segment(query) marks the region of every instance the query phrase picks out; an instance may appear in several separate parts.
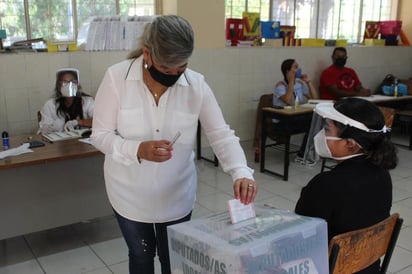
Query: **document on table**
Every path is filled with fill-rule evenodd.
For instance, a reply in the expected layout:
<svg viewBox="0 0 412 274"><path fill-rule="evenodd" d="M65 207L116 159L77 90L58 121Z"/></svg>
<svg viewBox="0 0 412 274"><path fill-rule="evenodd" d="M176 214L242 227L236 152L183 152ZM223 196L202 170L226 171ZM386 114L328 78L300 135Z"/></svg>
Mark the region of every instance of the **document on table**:
<svg viewBox="0 0 412 274"><path fill-rule="evenodd" d="M240 200L234 199L230 200L228 200L227 204L232 224L238 223L238 222L252 218L256 217L256 214L253 202L247 205L246 205L240 202Z"/></svg>
<svg viewBox="0 0 412 274"><path fill-rule="evenodd" d="M79 141L87 144L93 145L92 140L90 137L88 138L79 139Z"/></svg>
<svg viewBox="0 0 412 274"><path fill-rule="evenodd" d="M44 134L43 137L44 137L50 141L52 142L65 140L72 139L81 138L84 134L88 134L91 133L91 129L89 128L85 128L81 129L78 129L70 131L54 132L48 134Z"/></svg>
<svg viewBox="0 0 412 274"><path fill-rule="evenodd" d="M0 152L0 159L2 159L11 156L16 156L21 154L33 152L33 150L29 149L29 143L25 143L20 146L16 148L13 148L3 151Z"/></svg>

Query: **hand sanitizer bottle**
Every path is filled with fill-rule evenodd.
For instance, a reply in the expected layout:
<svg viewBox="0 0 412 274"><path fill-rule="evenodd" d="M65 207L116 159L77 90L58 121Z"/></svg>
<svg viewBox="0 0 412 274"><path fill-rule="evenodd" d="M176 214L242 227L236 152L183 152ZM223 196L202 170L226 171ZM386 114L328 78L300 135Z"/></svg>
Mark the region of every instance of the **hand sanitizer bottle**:
<svg viewBox="0 0 412 274"><path fill-rule="evenodd" d="M2 137L3 149L6 150L10 148L9 141L9 136L7 132L5 131L2 132Z"/></svg>

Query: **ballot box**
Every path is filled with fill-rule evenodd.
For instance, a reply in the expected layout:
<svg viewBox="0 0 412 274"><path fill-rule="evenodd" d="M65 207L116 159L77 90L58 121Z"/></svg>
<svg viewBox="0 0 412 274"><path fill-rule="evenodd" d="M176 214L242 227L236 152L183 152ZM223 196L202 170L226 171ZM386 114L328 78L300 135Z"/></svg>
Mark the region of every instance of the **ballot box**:
<svg viewBox="0 0 412 274"><path fill-rule="evenodd" d="M263 274L275 273L284 274L328 274L328 249L327 224L323 219L300 216L285 210L270 209L255 205L257 217L231 225L229 212L217 213L168 227L168 238L172 274L191 274L210 273L217 274L232 273L240 274L244 273Z"/></svg>

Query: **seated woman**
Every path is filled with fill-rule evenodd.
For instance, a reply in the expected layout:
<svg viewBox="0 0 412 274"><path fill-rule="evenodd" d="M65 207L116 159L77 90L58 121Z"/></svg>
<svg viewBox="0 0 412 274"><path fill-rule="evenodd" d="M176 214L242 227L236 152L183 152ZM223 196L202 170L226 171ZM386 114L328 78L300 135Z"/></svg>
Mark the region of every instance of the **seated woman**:
<svg viewBox="0 0 412 274"><path fill-rule="evenodd" d="M297 62L293 59L285 59L281 65L281 69L284 79L276 84L273 96L273 107L295 106L295 104L302 104L306 103L308 99L316 99L319 97L317 92L311 81L307 75L302 73L302 71ZM296 117L291 120L285 121L274 121L277 125L279 127L287 131L293 132L300 131L306 133L303 138L301 146L296 158L297 162L302 162L305 151L307 139L311 121L311 117L303 116Z"/></svg>
<svg viewBox="0 0 412 274"><path fill-rule="evenodd" d="M57 71L56 75L55 92L54 98L48 100L40 111L41 120L39 122L39 130L41 134L48 134L52 132L70 131L80 127L86 127L91 128L94 105L94 100L91 96L86 94L81 91L81 87L79 83L79 72L77 69L69 68L65 68Z"/></svg>
<svg viewBox="0 0 412 274"><path fill-rule="evenodd" d="M321 125L315 132L320 129L313 139L316 152L322 157L335 159L339 163L332 170L318 174L303 188L295 209L296 214L323 218L327 222L329 240L338 234L367 227L382 221L390 215L392 200L392 183L390 174L388 170L396 168L397 162L397 156L395 146L390 142L383 114L377 106L366 100L352 97L332 103L321 103L316 106L313 125ZM374 264L360 273L378 273L379 261Z"/></svg>

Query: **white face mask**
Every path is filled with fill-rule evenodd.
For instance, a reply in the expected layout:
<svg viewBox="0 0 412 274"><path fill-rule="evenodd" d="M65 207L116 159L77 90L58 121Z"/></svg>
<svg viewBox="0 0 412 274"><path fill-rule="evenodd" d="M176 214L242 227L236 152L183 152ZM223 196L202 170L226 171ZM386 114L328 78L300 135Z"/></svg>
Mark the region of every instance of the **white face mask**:
<svg viewBox="0 0 412 274"><path fill-rule="evenodd" d="M331 152L328 146L327 141L328 140L342 140L342 138L331 136L327 136L325 135L325 131L326 130L322 129L314 136L314 144L316 153L321 157L333 159L338 160L344 160L352 158L364 154L362 153L354 154L341 157L334 157Z"/></svg>
<svg viewBox="0 0 412 274"><path fill-rule="evenodd" d="M77 95L77 93L78 87L76 83L70 82L66 82L62 84L61 89L60 91L63 97L73 97Z"/></svg>

